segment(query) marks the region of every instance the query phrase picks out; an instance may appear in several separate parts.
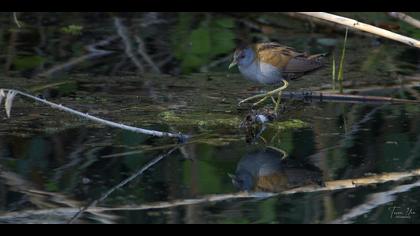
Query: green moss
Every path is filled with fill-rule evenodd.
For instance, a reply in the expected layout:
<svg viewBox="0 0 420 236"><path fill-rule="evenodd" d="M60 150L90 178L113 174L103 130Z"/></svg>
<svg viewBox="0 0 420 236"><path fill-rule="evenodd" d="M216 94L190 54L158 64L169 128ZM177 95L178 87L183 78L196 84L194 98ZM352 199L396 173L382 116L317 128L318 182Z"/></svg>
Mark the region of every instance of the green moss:
<svg viewBox="0 0 420 236"><path fill-rule="evenodd" d="M82 32L83 28L84 27L80 25L76 25L72 24L73 25L69 25L61 28L61 32L72 35L80 35Z"/></svg>
<svg viewBox="0 0 420 236"><path fill-rule="evenodd" d="M239 129L241 121L240 117L221 114L210 114L212 113L204 114L191 114L187 116L183 117L179 116L171 111L166 111L159 114L159 117L166 123L170 125L183 126L192 126L197 127L203 129L212 129L220 127L227 127L235 129ZM285 121L279 121L267 124L269 127L276 130L297 129L309 126L307 123L301 120L295 119Z"/></svg>
<svg viewBox="0 0 420 236"><path fill-rule="evenodd" d="M303 128L308 127L308 123L305 122L301 120L295 119L290 119L292 120L273 122L275 123L270 123L269 126L273 128L278 130L295 129Z"/></svg>
<svg viewBox="0 0 420 236"><path fill-rule="evenodd" d="M161 119L167 122L172 123L178 122L182 122L181 118L175 115L176 114L170 111L166 111L161 113L160 112L159 116Z"/></svg>
<svg viewBox="0 0 420 236"><path fill-rule="evenodd" d="M191 114L190 116L182 117L178 116L178 115L171 111L166 111L159 114L159 117L166 123L179 126L194 126L206 129L220 127L225 127L238 128L241 121L238 117L234 116L215 114L207 113L209 114Z"/></svg>

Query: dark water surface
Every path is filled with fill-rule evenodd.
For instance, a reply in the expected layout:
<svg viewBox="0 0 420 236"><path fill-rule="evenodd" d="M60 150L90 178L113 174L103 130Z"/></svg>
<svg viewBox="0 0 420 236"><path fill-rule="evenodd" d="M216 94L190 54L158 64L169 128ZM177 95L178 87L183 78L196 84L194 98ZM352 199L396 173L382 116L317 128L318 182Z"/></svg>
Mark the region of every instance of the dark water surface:
<svg viewBox="0 0 420 236"><path fill-rule="evenodd" d="M124 44L120 38L100 49L112 51L112 56L94 58L51 72L51 68L64 64L86 54L85 46L119 34L115 28L115 17L104 14L90 15L20 14L20 18L27 26L18 30L3 12L0 29L2 72L0 88L16 88L95 116L138 127L195 135L189 142L177 146L177 141L169 138L157 138L103 126L19 97L15 98L10 119L0 115L0 223L67 223L83 207L102 197L110 190L115 190L74 221L81 223L420 223L420 177L397 178L343 189L243 198L236 194L243 190L253 193L279 193L306 185L321 189L336 180L349 180L409 172L420 173L420 106L416 104L381 104L305 101L286 101L279 120L271 124L254 143L248 143L246 131L239 126L251 108L237 105L240 100L268 88L246 81L235 71L226 71L237 37L246 37L253 41L275 40L299 49L314 52L326 51L338 57L344 33L311 28L303 22L271 14L262 15L176 14L133 14L119 17L132 41L137 34L142 37L147 52L158 65L161 75L137 53L144 68L137 68L125 51ZM345 92L361 95L383 96L416 100L420 97L420 51L399 44L350 34L344 73ZM329 63L324 69L292 83L288 91L331 91L331 67ZM257 30L244 23L242 19L257 19L281 24ZM138 176L133 176L147 164L169 151L173 151ZM83 27L81 31L69 33L71 24ZM135 177L124 186L113 188L131 176Z"/></svg>

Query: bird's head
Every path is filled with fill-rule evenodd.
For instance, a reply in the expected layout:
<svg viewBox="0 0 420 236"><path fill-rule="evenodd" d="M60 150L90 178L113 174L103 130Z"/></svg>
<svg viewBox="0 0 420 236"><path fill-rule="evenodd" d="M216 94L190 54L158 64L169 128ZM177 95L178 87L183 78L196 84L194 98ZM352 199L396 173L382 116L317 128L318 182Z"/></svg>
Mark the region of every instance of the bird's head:
<svg viewBox="0 0 420 236"><path fill-rule="evenodd" d="M236 49L233 56L233 60L229 66L229 69L237 65L242 66L246 66L252 63L253 60L255 56L255 54L252 48L250 47L240 47Z"/></svg>
<svg viewBox="0 0 420 236"><path fill-rule="evenodd" d="M252 191L254 186L254 181L253 177L249 173L240 171L241 172L234 174L236 175L230 174L227 175L232 179L232 184L238 189L242 191Z"/></svg>

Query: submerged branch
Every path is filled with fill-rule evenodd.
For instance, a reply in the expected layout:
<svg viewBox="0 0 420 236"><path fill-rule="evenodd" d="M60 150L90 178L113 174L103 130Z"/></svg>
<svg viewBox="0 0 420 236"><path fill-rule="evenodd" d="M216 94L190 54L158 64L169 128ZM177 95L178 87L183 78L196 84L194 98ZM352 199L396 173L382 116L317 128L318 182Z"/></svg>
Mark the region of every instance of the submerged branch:
<svg viewBox="0 0 420 236"><path fill-rule="evenodd" d="M299 14L336 23L355 29L373 34L379 36L403 43L420 49L420 41L409 37L405 36L386 30L367 24L348 18L327 13L323 12L299 12Z"/></svg>
<svg viewBox="0 0 420 236"><path fill-rule="evenodd" d="M177 138L182 141L190 138L189 135L171 133L145 129L126 125L110 121L90 115L64 106L60 104L56 104L48 101L17 90L3 89L3 91L13 91L17 94L19 94L23 96L48 105L53 108L67 112L71 114L91 120L101 124L134 132L149 135L160 137L168 137Z"/></svg>
<svg viewBox="0 0 420 236"><path fill-rule="evenodd" d="M144 73L144 68L140 61L139 60L133 52L132 43L128 35L127 29L126 28L121 21L121 19L117 17L115 17L114 20L114 24L117 30L118 35L120 36L124 44L125 48L125 52L126 54L141 73Z"/></svg>
<svg viewBox="0 0 420 236"><path fill-rule="evenodd" d="M13 12L13 18L15 23L18 27L19 28L23 27L22 26L17 17L17 12Z"/></svg>
<svg viewBox="0 0 420 236"><path fill-rule="evenodd" d="M113 53L112 51L97 49L98 46L104 46L108 44L117 39L118 39L118 36L112 36L108 38L93 44L86 46L86 49L89 53L76 58L73 58L66 62L65 63L54 66L46 71L39 74L39 76L47 76L45 77L51 76L51 75L60 71L68 69L76 65L92 59L109 55Z"/></svg>
<svg viewBox="0 0 420 236"><path fill-rule="evenodd" d="M325 182L325 186L314 185L310 185L296 188L277 193L263 192L242 192L227 194L217 194L207 195L194 199L183 199L171 201L150 203L139 205L135 205L115 207L93 207L86 210L86 212L94 213L110 211L134 211L156 209L161 209L204 203L211 203L229 200L240 199L248 199L253 198L257 199L274 197L281 195L289 195L299 193L309 193L325 191L332 191L355 188L365 186L393 181L399 181L418 176L420 176L420 169L416 169L411 171L401 172L394 172L381 174L353 179L337 180ZM55 208L57 209L45 210L41 210L43 214L48 214L48 210L51 214L56 212L69 213L71 212L76 213L80 211L80 210L76 208ZM25 211L23 212L9 213L16 215L31 214L35 215L41 211ZM401 189L395 189L394 193L399 192L410 185L405 186L401 186ZM0 220L6 216L7 215L0 216Z"/></svg>
<svg viewBox="0 0 420 236"><path fill-rule="evenodd" d="M132 175L125 179L115 186L103 194L100 198L95 200L79 211L75 214L69 222L70 223L72 223L77 219L85 212L89 210L89 208L96 206L96 205L104 200L111 194L116 190L122 187L144 173L147 170L159 162L163 159L168 156L177 149L178 149L178 146L169 150L167 153L160 155L156 158L149 162Z"/></svg>
<svg viewBox="0 0 420 236"><path fill-rule="evenodd" d="M420 28L420 21L401 12L388 12L388 15L392 17L403 21L417 28Z"/></svg>
<svg viewBox="0 0 420 236"><path fill-rule="evenodd" d="M325 101L334 102L360 103L370 103L381 104L385 103L398 104L408 103L415 104L419 104L420 101L415 100L401 99L389 97L373 96L356 95L340 94L331 93L315 92L303 92L299 93L293 92L283 92L282 99L295 99L302 100L317 101L321 102Z"/></svg>
<svg viewBox="0 0 420 236"><path fill-rule="evenodd" d="M148 54L144 46L145 44L143 40L138 36L136 35L134 38L138 45L138 49L137 50L138 52L143 58L151 67L154 72L160 74L161 72L158 66L156 65Z"/></svg>
<svg viewBox="0 0 420 236"><path fill-rule="evenodd" d="M378 193L373 194L368 197L369 200L366 202L353 208L345 214L329 223L337 224L352 223L354 218L365 214L380 206L388 203L394 201L396 197L395 195L401 193L407 192L413 188L420 186L420 181L415 182L415 183L398 186L390 190Z"/></svg>
<svg viewBox="0 0 420 236"><path fill-rule="evenodd" d="M37 189L36 185L28 180L23 178L19 175L4 168L0 164L0 177L3 185L10 186L11 190L22 194L25 196L24 200L37 208L43 209L48 208L53 210L39 210L29 211L11 212L4 214L0 214L0 224L5 223L53 223L62 223L67 221L72 215L66 212L54 211L55 209L63 207L67 209L76 209L83 204L59 192L49 192ZM107 213L105 214L98 212L99 214L92 212L92 218L99 222L106 223L113 223L117 217Z"/></svg>

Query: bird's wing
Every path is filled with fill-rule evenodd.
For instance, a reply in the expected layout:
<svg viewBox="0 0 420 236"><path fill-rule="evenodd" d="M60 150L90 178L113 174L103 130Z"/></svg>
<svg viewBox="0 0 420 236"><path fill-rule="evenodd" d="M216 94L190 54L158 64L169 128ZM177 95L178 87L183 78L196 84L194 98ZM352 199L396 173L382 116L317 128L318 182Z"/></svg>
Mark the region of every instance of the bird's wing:
<svg viewBox="0 0 420 236"><path fill-rule="evenodd" d="M288 62L284 68L283 72L288 73L304 73L312 71L321 67L324 65L323 61L320 59L325 55L323 54L316 54L318 55L307 56L301 55L291 58Z"/></svg>
<svg viewBox="0 0 420 236"><path fill-rule="evenodd" d="M302 53L297 53L293 48L289 47L276 43L261 43L259 44L255 44L254 49L256 53L257 57L257 59L261 62L274 66L282 70L289 62L292 58L305 55Z"/></svg>

